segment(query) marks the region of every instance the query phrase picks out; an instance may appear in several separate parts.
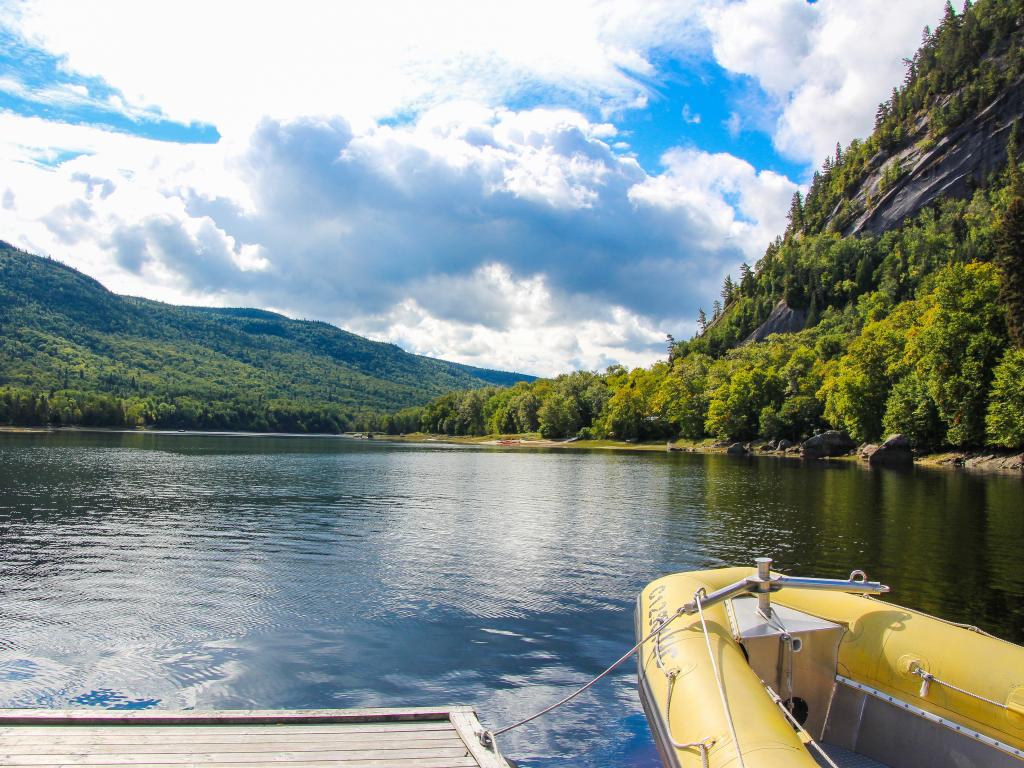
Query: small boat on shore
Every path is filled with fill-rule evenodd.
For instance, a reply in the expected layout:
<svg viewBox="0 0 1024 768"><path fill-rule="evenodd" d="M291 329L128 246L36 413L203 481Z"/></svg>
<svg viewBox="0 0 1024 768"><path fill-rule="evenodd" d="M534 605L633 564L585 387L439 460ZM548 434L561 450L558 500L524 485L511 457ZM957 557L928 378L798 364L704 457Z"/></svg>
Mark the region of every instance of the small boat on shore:
<svg viewBox="0 0 1024 768"><path fill-rule="evenodd" d="M770 572L771 559L759 558L756 568L729 568L672 574L650 583L637 598L637 629L640 697L665 767L810 768L821 766L964 768L969 766L1024 767L1024 649L967 626L956 624L873 598L889 589L856 571L847 580L800 578Z"/></svg>

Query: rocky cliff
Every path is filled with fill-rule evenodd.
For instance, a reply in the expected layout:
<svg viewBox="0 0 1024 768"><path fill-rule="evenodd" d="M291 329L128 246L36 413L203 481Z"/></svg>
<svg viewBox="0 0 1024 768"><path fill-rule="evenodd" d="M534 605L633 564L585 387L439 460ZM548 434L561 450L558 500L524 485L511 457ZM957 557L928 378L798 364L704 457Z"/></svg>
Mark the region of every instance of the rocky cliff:
<svg viewBox="0 0 1024 768"><path fill-rule="evenodd" d="M1005 166L1007 141L1014 122L1024 116L1024 77L996 96L987 107L935 142L928 140L929 120L927 114L921 116L915 124L907 147L892 155L880 153L870 162L868 175L851 196L855 208L862 212L841 230L844 235L867 233L878 234L898 225L941 197L966 198L984 183L985 176ZM839 216L836 210L830 220Z"/></svg>
<svg viewBox="0 0 1024 768"><path fill-rule="evenodd" d="M743 344L753 343L762 341L772 334L781 333L796 333L805 327L807 314L805 310L790 308L783 298L776 305L770 315L760 326L744 339Z"/></svg>

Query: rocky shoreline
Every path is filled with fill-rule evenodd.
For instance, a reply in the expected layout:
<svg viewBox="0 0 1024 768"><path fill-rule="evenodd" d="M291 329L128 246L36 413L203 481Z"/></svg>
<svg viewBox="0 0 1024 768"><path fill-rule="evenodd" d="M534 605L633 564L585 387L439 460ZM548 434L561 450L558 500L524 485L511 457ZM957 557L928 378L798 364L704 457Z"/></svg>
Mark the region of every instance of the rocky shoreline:
<svg viewBox="0 0 1024 768"><path fill-rule="evenodd" d="M730 455L788 455L813 460L822 459L859 458L871 466L894 467L910 467L914 465L983 471L1024 473L1024 453L994 450L945 452L941 453L918 453L914 451L908 439L900 434L892 435L880 444L857 444L842 431L830 430L814 436L799 445L787 440L742 442L730 443L726 441L711 444L702 450L710 452L724 452ZM690 448L697 451L701 448Z"/></svg>

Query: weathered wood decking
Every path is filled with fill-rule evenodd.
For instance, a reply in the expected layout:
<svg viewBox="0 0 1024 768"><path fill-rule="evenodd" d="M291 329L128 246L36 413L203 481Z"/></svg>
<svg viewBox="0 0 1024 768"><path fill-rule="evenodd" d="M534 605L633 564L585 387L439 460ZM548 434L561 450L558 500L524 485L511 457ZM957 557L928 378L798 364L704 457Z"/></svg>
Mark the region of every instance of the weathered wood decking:
<svg viewBox="0 0 1024 768"><path fill-rule="evenodd" d="M0 766L74 766L125 768L129 766L166 766L174 768L328 768L510 768L506 760L481 746L475 732L481 729L474 711L468 707L440 708L340 710L169 711L0 710Z"/></svg>

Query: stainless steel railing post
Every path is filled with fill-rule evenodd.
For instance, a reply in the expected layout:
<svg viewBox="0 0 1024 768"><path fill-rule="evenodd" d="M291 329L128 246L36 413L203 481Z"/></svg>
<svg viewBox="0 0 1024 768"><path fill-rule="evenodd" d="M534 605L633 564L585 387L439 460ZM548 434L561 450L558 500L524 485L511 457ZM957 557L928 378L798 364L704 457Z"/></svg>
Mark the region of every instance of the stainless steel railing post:
<svg viewBox="0 0 1024 768"><path fill-rule="evenodd" d="M770 619L772 615L772 611L770 598L771 586L771 575L770 570L773 559L766 557L760 557L755 559L757 570L757 577L760 583L757 588L758 610L765 619Z"/></svg>

